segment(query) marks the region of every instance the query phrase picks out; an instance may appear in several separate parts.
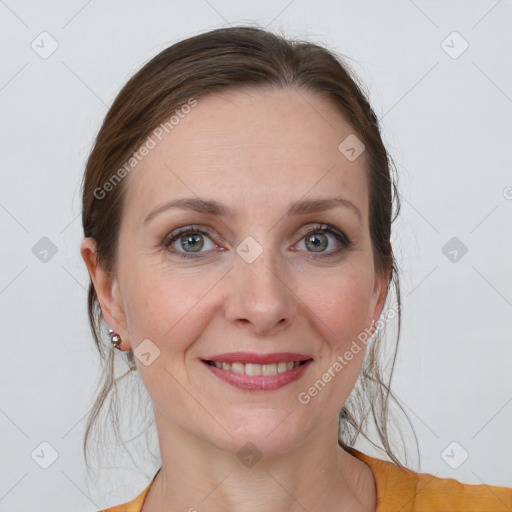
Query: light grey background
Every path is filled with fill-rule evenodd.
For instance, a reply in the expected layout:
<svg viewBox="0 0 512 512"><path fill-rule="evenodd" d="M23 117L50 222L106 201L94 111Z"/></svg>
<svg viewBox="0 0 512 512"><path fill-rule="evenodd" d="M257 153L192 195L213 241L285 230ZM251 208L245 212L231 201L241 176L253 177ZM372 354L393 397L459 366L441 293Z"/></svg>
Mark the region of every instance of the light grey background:
<svg viewBox="0 0 512 512"><path fill-rule="evenodd" d="M133 498L144 488L158 466L144 459L145 470L139 473L128 460L95 485L87 480L81 450L85 417L91 402L98 364L86 317L87 274L79 253L81 235L79 184L87 155L106 111L123 84L144 62L172 43L199 32L231 24L250 23L327 45L354 60L352 65L369 89L373 106L381 121L385 139L398 167L402 212L392 231L395 250L402 271L403 329L393 388L413 422L420 444L421 464L412 465L415 470L474 484L512 485L512 342L512 144L512 30L511 1L375 1L261 0L257 2L221 0L158 1L0 1L0 66L1 158L0 203L0 303L2 352L0 379L0 512L92 511ZM441 453L455 440L470 456L458 469L452 469ZM43 30L58 42L57 50L45 60L30 46L40 43ZM455 262L443 254L443 247L455 236L469 251ZM58 250L43 263L32 250L46 236ZM30 457L35 449L41 464L51 451L43 442L49 443L59 456L47 470ZM465 40L470 45L460 56Z"/></svg>

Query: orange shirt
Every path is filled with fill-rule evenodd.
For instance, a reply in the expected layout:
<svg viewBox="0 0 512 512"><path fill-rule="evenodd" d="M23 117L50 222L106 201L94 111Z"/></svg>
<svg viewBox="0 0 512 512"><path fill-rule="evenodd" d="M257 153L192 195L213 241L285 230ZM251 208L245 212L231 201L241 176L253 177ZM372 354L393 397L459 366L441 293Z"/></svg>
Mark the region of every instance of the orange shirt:
<svg viewBox="0 0 512 512"><path fill-rule="evenodd" d="M464 484L452 478L441 478L425 473L417 473L410 470L403 470L392 463L371 457L351 448L351 454L366 463L373 472L377 489L377 508L375 512L512 512L512 488L493 486L482 484ZM143 492L132 501L101 511L102 512L140 512L146 496L156 475Z"/></svg>

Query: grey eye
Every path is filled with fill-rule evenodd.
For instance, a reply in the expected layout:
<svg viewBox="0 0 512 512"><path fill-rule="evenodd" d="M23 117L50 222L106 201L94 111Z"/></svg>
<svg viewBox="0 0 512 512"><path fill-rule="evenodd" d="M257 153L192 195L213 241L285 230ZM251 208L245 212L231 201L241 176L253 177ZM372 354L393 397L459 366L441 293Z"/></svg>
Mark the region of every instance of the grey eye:
<svg viewBox="0 0 512 512"><path fill-rule="evenodd" d="M306 247L310 248L315 252L320 252L326 249L328 245L328 240L327 236L323 233L314 233L309 235L305 239Z"/></svg>
<svg viewBox="0 0 512 512"><path fill-rule="evenodd" d="M180 237L181 244L180 244L182 248L188 252L188 249L191 249L192 252L197 252L201 250L204 245L204 241L202 235L193 234L191 235L187 235Z"/></svg>

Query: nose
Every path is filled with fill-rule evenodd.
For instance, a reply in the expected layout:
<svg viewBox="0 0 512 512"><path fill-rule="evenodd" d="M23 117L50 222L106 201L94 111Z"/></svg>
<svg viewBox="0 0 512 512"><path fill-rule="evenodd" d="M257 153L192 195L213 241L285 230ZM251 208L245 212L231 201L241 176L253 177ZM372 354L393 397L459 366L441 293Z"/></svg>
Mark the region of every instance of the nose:
<svg viewBox="0 0 512 512"><path fill-rule="evenodd" d="M250 330L257 336L273 336L290 325L295 317L296 313L296 298L274 258L267 257L264 252L251 263L246 262L241 258L237 258L234 267L228 276L227 295L224 308L227 321Z"/></svg>

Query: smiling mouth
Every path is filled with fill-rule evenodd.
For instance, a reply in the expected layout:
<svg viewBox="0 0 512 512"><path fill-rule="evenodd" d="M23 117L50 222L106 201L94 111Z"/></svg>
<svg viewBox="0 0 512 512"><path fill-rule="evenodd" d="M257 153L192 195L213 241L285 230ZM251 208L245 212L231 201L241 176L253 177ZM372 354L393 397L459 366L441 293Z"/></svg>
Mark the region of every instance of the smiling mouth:
<svg viewBox="0 0 512 512"><path fill-rule="evenodd" d="M237 362L231 363L207 360L204 360L205 363L216 368L242 375L255 376L272 376L287 372L305 364L313 359L310 359L300 361L284 361L275 363L263 364L247 363Z"/></svg>

